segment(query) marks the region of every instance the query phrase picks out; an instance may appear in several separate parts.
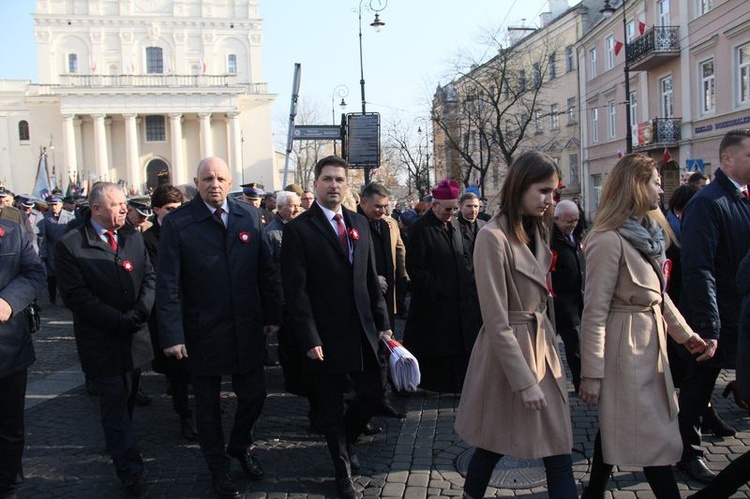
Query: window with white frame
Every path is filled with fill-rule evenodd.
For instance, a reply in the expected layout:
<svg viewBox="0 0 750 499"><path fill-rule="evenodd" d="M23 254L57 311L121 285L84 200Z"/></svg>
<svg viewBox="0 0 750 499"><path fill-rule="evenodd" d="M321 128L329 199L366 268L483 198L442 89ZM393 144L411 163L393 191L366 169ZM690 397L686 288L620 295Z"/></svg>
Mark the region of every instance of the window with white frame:
<svg viewBox="0 0 750 499"><path fill-rule="evenodd" d="M701 101L700 108L702 113L712 113L715 109L715 75L714 60L711 59L700 63L700 67L699 71L701 83Z"/></svg>
<svg viewBox="0 0 750 499"><path fill-rule="evenodd" d="M543 128L542 115L541 111L538 108L536 111L535 109L534 119L535 133L539 134L543 133Z"/></svg>
<svg viewBox="0 0 750 499"><path fill-rule="evenodd" d="M556 70L556 56L554 52L548 56L548 64L547 73L549 77L550 80L554 79L557 77Z"/></svg>
<svg viewBox="0 0 750 499"><path fill-rule="evenodd" d="M593 210L599 209L598 208L601 196L602 186L602 174L594 174L591 176L592 184L592 206Z"/></svg>
<svg viewBox="0 0 750 499"><path fill-rule="evenodd" d="M699 16L703 15L707 13L713 9L713 4L714 4L713 0L697 0L697 8L698 14Z"/></svg>
<svg viewBox="0 0 750 499"><path fill-rule="evenodd" d="M575 66L575 57L574 50L573 46L567 46L565 50L566 66L566 72L570 72L574 70Z"/></svg>
<svg viewBox="0 0 750 499"><path fill-rule="evenodd" d="M228 54L227 57L227 73L230 74L237 74L237 55L235 54Z"/></svg>
<svg viewBox="0 0 750 499"><path fill-rule="evenodd" d="M146 65L148 74L160 74L164 73L164 67L163 52L162 48L158 47L146 47Z"/></svg>
<svg viewBox="0 0 750 499"><path fill-rule="evenodd" d="M611 35L606 38L605 44L606 48L606 70L610 70L614 67L615 53L614 55L615 48L615 44L614 37Z"/></svg>
<svg viewBox="0 0 750 499"><path fill-rule="evenodd" d="M608 135L610 139L616 138L617 128L616 124L617 116L616 107L616 103L613 99L607 102L608 122Z"/></svg>
<svg viewBox="0 0 750 499"><path fill-rule="evenodd" d="M557 130L560 128L559 109L558 104L552 104L550 107L550 130Z"/></svg>
<svg viewBox="0 0 750 499"><path fill-rule="evenodd" d="M579 167L578 154L574 153L569 155L569 185L577 185L580 183L579 172Z"/></svg>
<svg viewBox="0 0 750 499"><path fill-rule="evenodd" d="M568 125L575 124L577 121L575 106L576 107L576 97L572 97L567 99L566 107L567 123Z"/></svg>
<svg viewBox="0 0 750 499"><path fill-rule="evenodd" d="M71 53L67 55L67 73L78 73L79 69L78 62L78 58L76 53Z"/></svg>
<svg viewBox="0 0 750 499"><path fill-rule="evenodd" d="M597 75L597 52L595 47L589 50L589 79L594 79Z"/></svg>
<svg viewBox="0 0 750 499"><path fill-rule="evenodd" d="M671 75L660 80L659 84L661 99L661 110L663 118L669 118L673 117L674 109L673 81Z"/></svg>
<svg viewBox="0 0 750 499"><path fill-rule="evenodd" d="M631 91L629 100L630 112L630 124L631 128L635 127L638 122L637 111L638 100L636 91Z"/></svg>
<svg viewBox="0 0 750 499"><path fill-rule="evenodd" d="M162 115L147 115L145 118L146 142L162 142L166 140L166 134L165 117Z"/></svg>
<svg viewBox="0 0 750 499"><path fill-rule="evenodd" d="M626 23L626 40L627 42L631 42L636 37L635 22L636 21L632 20Z"/></svg>
<svg viewBox="0 0 750 499"><path fill-rule="evenodd" d="M750 43L749 43L737 48L737 72L738 104L750 104Z"/></svg>
<svg viewBox="0 0 750 499"><path fill-rule="evenodd" d="M591 135L592 143L599 143L599 123L598 108L591 109Z"/></svg>
<svg viewBox="0 0 750 499"><path fill-rule="evenodd" d="M670 26L670 0L657 0L657 21L659 26Z"/></svg>

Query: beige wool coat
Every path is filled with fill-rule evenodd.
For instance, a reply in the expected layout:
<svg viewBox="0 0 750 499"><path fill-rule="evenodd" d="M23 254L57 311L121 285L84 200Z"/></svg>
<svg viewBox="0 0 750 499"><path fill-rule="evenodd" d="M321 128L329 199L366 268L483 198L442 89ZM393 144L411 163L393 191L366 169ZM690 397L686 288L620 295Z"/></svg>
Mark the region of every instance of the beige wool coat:
<svg viewBox="0 0 750 499"><path fill-rule="evenodd" d="M682 447L677 418L678 405L667 358L666 333L680 343L687 341L693 333L664 290L664 281L661 266L651 263L615 230L591 233L585 243L585 251L587 270L581 332L582 377L602 379L598 410L604 462L612 465L643 466L672 465L681 458Z"/></svg>
<svg viewBox="0 0 750 499"><path fill-rule="evenodd" d="M491 219L477 234L474 253L474 264L479 301L484 322L472 351L455 422L456 433L469 445L520 458L537 458L570 453L573 443L566 382L558 353L554 329L547 316L548 291L546 281L552 253L541 236L536 233L536 255L532 254L528 246L509 238L507 217ZM539 382L548 406L540 411L526 409L519 392Z"/></svg>

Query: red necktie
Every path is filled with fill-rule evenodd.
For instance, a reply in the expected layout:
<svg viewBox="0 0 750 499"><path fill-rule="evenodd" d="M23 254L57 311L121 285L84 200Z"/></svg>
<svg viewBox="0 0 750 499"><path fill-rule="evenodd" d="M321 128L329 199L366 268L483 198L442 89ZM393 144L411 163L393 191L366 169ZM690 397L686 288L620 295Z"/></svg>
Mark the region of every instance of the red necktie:
<svg viewBox="0 0 750 499"><path fill-rule="evenodd" d="M118 245L116 240L114 231L110 230L105 231L105 233L107 237L109 246L111 247L113 251L117 252Z"/></svg>
<svg viewBox="0 0 750 499"><path fill-rule="evenodd" d="M223 220L222 215L225 211L220 207L218 207L214 212L214 216L219 223L225 228L226 226Z"/></svg>
<svg viewBox="0 0 750 499"><path fill-rule="evenodd" d="M746 186L742 191L743 196L747 199L750 200L750 191Z"/></svg>
<svg viewBox="0 0 750 499"><path fill-rule="evenodd" d="M349 254L349 247L348 240L344 223L340 214L335 214L333 218L337 224L337 233L340 245L348 257Z"/></svg>

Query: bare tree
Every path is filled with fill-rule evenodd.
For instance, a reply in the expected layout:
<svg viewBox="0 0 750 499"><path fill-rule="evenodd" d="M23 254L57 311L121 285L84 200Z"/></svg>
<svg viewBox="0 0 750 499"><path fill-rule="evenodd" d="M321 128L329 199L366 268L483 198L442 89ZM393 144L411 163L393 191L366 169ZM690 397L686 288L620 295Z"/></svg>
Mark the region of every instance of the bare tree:
<svg viewBox="0 0 750 499"><path fill-rule="evenodd" d="M413 123L408 123L398 120L387 125L385 131L385 143L383 147L384 152L389 156L391 161L399 165L402 174L406 174L406 184L409 197L414 194L420 197L426 194L429 190L430 185L429 176L429 161L431 149L428 143L424 143L420 134L415 134Z"/></svg>
<svg viewBox="0 0 750 499"><path fill-rule="evenodd" d="M478 183L481 193L485 194L485 180L491 168L507 167L520 147L532 146L528 142L537 132L542 120L551 116L545 107L547 91L555 85L550 78L550 70L554 76L554 49L548 41L541 39L531 45L522 41L506 48L500 48L496 56L481 65L473 64L466 70L456 65L452 82L437 89L432 106L432 117L439 154L437 168L467 187L474 182Z"/></svg>

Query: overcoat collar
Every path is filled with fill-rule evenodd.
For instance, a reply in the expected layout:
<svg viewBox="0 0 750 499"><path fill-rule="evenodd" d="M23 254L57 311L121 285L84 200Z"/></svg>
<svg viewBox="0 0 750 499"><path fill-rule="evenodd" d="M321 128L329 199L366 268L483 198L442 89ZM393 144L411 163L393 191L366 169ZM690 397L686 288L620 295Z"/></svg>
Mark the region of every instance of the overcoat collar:
<svg viewBox="0 0 750 499"><path fill-rule="evenodd" d="M96 230L91 223L91 214L87 214L83 225L83 229L87 242L89 246L98 248L113 254L116 252L105 242L99 236ZM124 226L117 230L118 247L121 247L127 243L127 231Z"/></svg>
<svg viewBox="0 0 750 499"><path fill-rule="evenodd" d="M313 202L309 210L311 214L311 220L313 224L318 230L322 232L326 240L348 261L349 255L345 253L338 240L337 234L335 234L331 225L325 214L317 202ZM351 212L342 206L341 211L347 231L354 229L359 231L363 228L355 226ZM353 248L353 253L356 254L357 246L356 241L349 237L350 242Z"/></svg>
<svg viewBox="0 0 750 499"><path fill-rule="evenodd" d="M227 199L228 210L227 227L227 233L233 233L233 230L237 224L245 214L243 210L233 198L229 197ZM196 222L201 222L214 216L200 196L196 196L190 203L193 211L193 215Z"/></svg>
<svg viewBox="0 0 750 499"><path fill-rule="evenodd" d="M547 289L546 277L549 271L551 260L551 253L546 242L538 231L535 231L535 240L536 254L533 254L527 245L516 240L510 233L507 216L501 216L497 218L500 227L506 234L507 238L513 257L512 261L517 271L526 276L536 283L546 291Z"/></svg>
<svg viewBox="0 0 750 499"><path fill-rule="evenodd" d="M724 172L719 168L714 174L714 182L718 182L721 187L726 191L733 200L738 201L742 201L744 197L734 184Z"/></svg>

